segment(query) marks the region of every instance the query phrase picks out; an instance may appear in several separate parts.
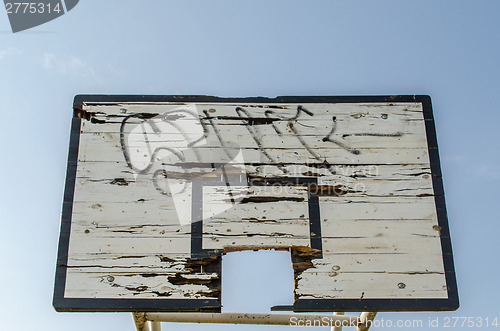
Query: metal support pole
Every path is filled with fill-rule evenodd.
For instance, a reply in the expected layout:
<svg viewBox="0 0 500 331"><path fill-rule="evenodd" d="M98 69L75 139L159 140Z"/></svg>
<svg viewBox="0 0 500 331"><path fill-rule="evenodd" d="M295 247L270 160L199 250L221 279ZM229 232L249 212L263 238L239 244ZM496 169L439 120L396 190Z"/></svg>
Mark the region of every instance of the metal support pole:
<svg viewBox="0 0 500 331"><path fill-rule="evenodd" d="M343 326L342 323L337 323L340 325L336 325L335 322L331 327L331 331L342 331ZM333 312L334 316L344 315L344 312Z"/></svg>
<svg viewBox="0 0 500 331"><path fill-rule="evenodd" d="M299 314L289 314L245 313L146 313L146 319L150 321L159 322L209 323L251 324L276 325L300 325L325 326L324 321L328 321L328 323L334 323L338 320L346 326L357 326L360 321L359 316L335 315Z"/></svg>
<svg viewBox="0 0 500 331"><path fill-rule="evenodd" d="M154 321L150 321L151 331L161 331L161 322Z"/></svg>
<svg viewBox="0 0 500 331"><path fill-rule="evenodd" d="M373 321L377 314L377 312L363 312L360 316L360 324L357 326L356 331L367 331L370 327Z"/></svg>
<svg viewBox="0 0 500 331"><path fill-rule="evenodd" d="M136 329L138 331L149 331L146 315L145 313L133 312L132 315Z"/></svg>

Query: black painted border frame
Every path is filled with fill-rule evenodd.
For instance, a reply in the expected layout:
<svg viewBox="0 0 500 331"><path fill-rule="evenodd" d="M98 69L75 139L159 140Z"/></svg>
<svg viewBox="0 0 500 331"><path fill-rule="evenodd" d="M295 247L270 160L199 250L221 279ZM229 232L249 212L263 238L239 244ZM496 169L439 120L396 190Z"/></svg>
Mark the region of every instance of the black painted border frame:
<svg viewBox="0 0 500 331"><path fill-rule="evenodd" d="M203 196L201 193L204 186L226 186L226 181L221 181L216 178L214 179L207 178L207 180L201 181L199 180L193 181L192 190L192 215L198 215L194 218L201 220L196 222L191 222L191 258L204 258L217 255L222 255L225 250L217 249L203 249L203 221L202 214ZM322 247L321 222L319 202L319 197L308 189L308 194L307 198L308 204L310 243L310 247L316 251L315 258L322 258L323 254ZM308 187L317 185L317 178L311 177L266 177L262 183L254 180L250 180L242 184L250 186L265 186L267 181L278 182L290 182Z"/></svg>
<svg viewBox="0 0 500 331"><path fill-rule="evenodd" d="M448 291L448 299L298 299L291 308L296 312L343 311L439 311L456 310L459 306L458 292L444 194L434 119L430 97L425 95L371 96L281 96L273 98L258 97L240 98L225 98L209 96L141 95L77 95L74 99L73 109L80 111L85 104L157 103L165 102L244 103L387 103L414 102L422 104L426 130L435 201L441 234L440 238L443 255L443 260ZM106 299L68 298L64 297L73 199L75 184L81 120L75 115L72 124L65 189L64 195L54 293L53 306L58 311L207 311L220 311L221 305L216 299L203 300L195 299Z"/></svg>

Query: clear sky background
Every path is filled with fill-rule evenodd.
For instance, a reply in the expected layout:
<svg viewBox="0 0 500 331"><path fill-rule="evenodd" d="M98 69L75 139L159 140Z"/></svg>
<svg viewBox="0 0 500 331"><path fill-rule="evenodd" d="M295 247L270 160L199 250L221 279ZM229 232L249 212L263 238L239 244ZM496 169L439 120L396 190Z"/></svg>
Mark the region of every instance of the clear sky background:
<svg viewBox="0 0 500 331"><path fill-rule="evenodd" d="M500 112L498 98L500 91L500 1L387 0L373 1L295 1L287 0L217 1L110 1L82 0L71 12L49 23L25 32L12 34L5 11L0 10L0 192L1 225L0 230L0 330L135 330L129 313L56 313L51 305L73 96L77 94L201 94L225 96L428 94L432 97L442 164L461 306L457 312L431 313L381 313L378 318L426 320L439 316L499 317L499 240L500 220L498 206L500 177L499 138ZM271 305L291 303L291 286L290 270L278 269L277 264L286 265L286 258L279 254L247 253L245 262L229 256L224 263L225 272L234 275L232 281L224 285L224 310L229 311L266 311ZM289 329L284 327L177 325L162 324L165 330L220 330Z"/></svg>

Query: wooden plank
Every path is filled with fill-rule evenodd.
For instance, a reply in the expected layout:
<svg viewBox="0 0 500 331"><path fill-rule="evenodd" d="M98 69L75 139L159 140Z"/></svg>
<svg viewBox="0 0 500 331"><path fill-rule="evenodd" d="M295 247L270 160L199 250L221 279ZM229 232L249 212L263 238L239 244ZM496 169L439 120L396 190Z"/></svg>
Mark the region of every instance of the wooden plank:
<svg viewBox="0 0 500 331"><path fill-rule="evenodd" d="M151 253L128 255L120 254L119 252L111 253L91 254L82 252L73 254L71 258L68 262L68 266L76 271L84 273L90 270L93 272L104 272L156 274L181 274L192 273L192 270L186 269L186 264L191 255L187 254L171 254L165 253L157 254Z"/></svg>
<svg viewBox="0 0 500 331"><path fill-rule="evenodd" d="M350 129L339 133L335 136L347 145L353 148L395 148L403 146L407 148L417 148L426 144L426 139L418 133L425 127L422 118L419 122L415 120L401 129L396 126L383 132L374 127L370 130ZM259 129L264 147L277 149L281 149L300 143L295 132L284 123L273 123L282 132L276 133L275 128ZM223 137L227 139L231 137L236 138L242 149L259 148L249 131L240 121L224 121L220 120L213 122L223 130ZM308 142L311 147L321 149L330 148L337 149L338 145L322 140L331 131L324 122L318 119L311 123L303 124L313 127L299 132ZM94 124L93 132L82 133L82 138L91 143L101 143L106 140L120 142L120 124L103 124ZM136 131L136 127L142 123L133 123L128 126L124 132L127 137L127 145L131 148L140 146L138 140L143 138L142 130ZM148 141L152 144L163 144L167 141L177 138L178 132L174 131L169 131L157 133L149 132L151 129L146 128L148 133ZM111 132L101 132L100 127L104 130L114 130ZM207 130L208 135L213 134L213 130ZM337 126L343 124L339 119ZM325 126L321 131L319 125Z"/></svg>
<svg viewBox="0 0 500 331"><path fill-rule="evenodd" d="M324 147L315 149L318 157L312 156L307 150L299 149L301 147L297 145L281 149L270 147L247 149L243 149L242 151L245 162L252 163L295 163L299 158L304 163L319 163L326 161L333 164L371 164L375 165L384 164L428 164L428 153L426 145L419 148L359 148L359 154L355 155L346 151L339 147ZM123 153L119 144L112 145L108 144L98 147L89 144L84 140L82 140L81 147L81 153L78 160L81 162L94 162L92 161L109 162L124 161ZM200 153L208 154L220 151L220 148L199 148ZM158 155L159 159L169 156L166 152L162 155ZM387 154L392 154L391 158L392 162L387 160ZM270 160L265 156L264 152L273 158Z"/></svg>
<svg viewBox="0 0 500 331"><path fill-rule="evenodd" d="M171 254L190 253L190 246L191 242L190 238L179 237L175 238L162 237L158 238L138 238L116 237L111 238L105 237L104 238L92 237L89 232L87 236L72 232L70 242L69 261L74 254L110 254L117 253L126 256L149 254L161 255L166 253Z"/></svg>
<svg viewBox="0 0 500 331"><path fill-rule="evenodd" d="M315 298L326 299L332 298L341 299L371 299L394 298L404 299L447 298L446 283L444 275L439 273L419 274L406 274L376 273L372 272L368 274L364 273L339 273L336 276L332 277L326 273L320 273L302 276L298 281L298 286L295 291L297 295L304 299L311 299ZM405 288L400 288L397 284L404 284Z"/></svg>
<svg viewBox="0 0 500 331"><path fill-rule="evenodd" d="M137 299L141 298L200 299L213 298L213 290L206 284L218 280L219 276L213 273L196 275L196 282L193 278L193 284L184 284L180 285L171 283L176 278L177 274L160 274L151 276L150 274L143 275L130 272L93 272L91 268L82 272L68 268L68 278L72 279L73 286L67 289L66 293L66 297L71 298L123 298L121 299L132 298ZM195 284L198 283L207 283L205 284Z"/></svg>
<svg viewBox="0 0 500 331"><path fill-rule="evenodd" d="M326 202L334 201L340 196L347 198L364 198L391 197L414 198L432 196L433 192L432 184L425 180L414 179L409 181L387 181L361 180L345 182L346 181L325 181L319 194L324 194L320 198ZM164 196L158 197L160 194L155 187L152 181L148 178L146 183L138 185L132 179L125 177L118 177L116 178L96 181L88 180L81 180L77 186L82 189L86 190L86 194L77 194L75 197L75 202L102 201L117 202L122 202L126 203L131 202L156 201L162 204L172 204L172 198L168 196ZM251 199L254 195L251 191L245 194L242 187L241 190L232 187L231 192L241 198ZM283 187L275 186L266 196L285 196ZM309 199L296 194L295 198L300 199L306 203ZM127 200L123 202L119 197L125 193L127 196ZM114 193L120 195L105 199ZM290 201L295 197L289 196ZM312 191L317 192L313 187Z"/></svg>
<svg viewBox="0 0 500 331"><path fill-rule="evenodd" d="M318 104L310 103L302 106L314 115L302 114L301 119L329 118L333 115L350 118L354 120L379 119L381 114L387 114L412 117L422 115L422 104L418 102L412 103L408 102L402 103L338 103ZM278 105L260 104L232 103L191 103L188 105L194 105L198 114L203 114L203 111L213 109L208 113L212 116L239 116L235 109L238 107L245 109L252 114L257 113L263 114L267 111L272 111L271 117L288 118L296 116L298 104L283 103ZM104 120L108 117L116 119L116 122L122 122L119 120L131 115L142 114L161 114L173 111L177 109L186 107L185 103L172 103L163 105L155 104L149 104L91 105L87 105L83 107L84 111L91 113L100 120ZM122 109L126 109L124 114Z"/></svg>
<svg viewBox="0 0 500 331"><path fill-rule="evenodd" d="M408 254L414 252L419 252L431 254L440 251L441 247L439 238L415 236L409 236L407 237L398 237L394 238L384 237L352 238L323 238L323 250L326 254L331 253L346 253L369 254L377 253L386 254Z"/></svg>

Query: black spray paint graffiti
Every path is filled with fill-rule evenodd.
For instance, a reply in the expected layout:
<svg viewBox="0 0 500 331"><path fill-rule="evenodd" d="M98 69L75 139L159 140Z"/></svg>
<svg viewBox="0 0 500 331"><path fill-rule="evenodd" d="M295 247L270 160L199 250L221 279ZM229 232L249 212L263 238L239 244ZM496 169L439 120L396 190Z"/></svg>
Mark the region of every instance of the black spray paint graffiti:
<svg viewBox="0 0 500 331"><path fill-rule="evenodd" d="M154 168L158 154L162 152L168 152L175 158L174 162L186 162L185 155L177 149L168 146L167 142L163 142L158 146L151 142L149 137L157 134L161 134L161 129L157 123L167 123L178 131L183 137L188 147L192 146L204 138L192 139L176 121L184 116L189 115L197 119L198 114L185 110L180 114L177 110L168 111L160 115L144 113L130 115L124 118L120 127L120 143L123 154L129 168L139 175L146 175L152 172L153 184L156 190L165 195L171 195L170 192L160 185L161 180L166 178L167 174L166 170L158 167ZM144 144L143 148L145 153L150 156L149 160L144 167L139 167L134 164L131 154L131 149L128 145L125 127L131 122L131 120L141 119L140 124L134 123L130 125L140 126ZM199 162L200 159L197 150L193 150ZM182 190L185 191L185 184Z"/></svg>
<svg viewBox="0 0 500 331"><path fill-rule="evenodd" d="M153 169L158 154L163 151L170 153L174 163L182 165L181 169L186 173L186 169L196 163L196 166L204 168L202 172L207 173L216 169L222 169L222 180L226 180L228 177L223 165L232 160L240 151L239 147L225 139L223 133L214 120L219 118L210 114L213 110L203 110L201 115L196 110L182 109L174 109L159 115L146 113L130 115L123 119L120 129L120 141L125 160L130 168L138 174L146 174L152 171L152 178L156 189L163 194L170 194L159 186L159 181L167 177L167 171L161 168ZM242 121L261 154L271 163L276 165L286 175L287 169L264 147L262 133L259 124L270 124L275 132L280 136L284 134L276 122L284 122L303 148L316 160L322 163L328 163L326 159L311 147L297 128L297 126L312 127L305 122L300 120L305 117L313 117L314 113L299 104L294 115L290 117L284 116L273 110L268 109L264 112L265 118L253 117L251 113L242 107L236 107L235 112L238 118ZM136 166L131 158L131 152L126 140L126 127L132 119L141 119L140 123L135 122L129 124L140 125L143 136L143 140L147 149L148 161L143 167ZM336 137L338 126L336 116L332 116L331 130L320 140L324 142L329 142L354 155L360 155L360 151L341 141L344 137L353 136L383 136L398 137L403 135L402 133L388 134L366 133L344 134L340 137ZM149 135L160 134L162 129L158 126L162 123L166 123L179 132L186 142L185 147L191 151L194 156L187 160L186 155L186 150L181 151L169 145L169 141L149 142ZM194 137L181 125L176 123L187 117L196 120L199 124L200 133L198 137ZM211 147L212 154L207 154L203 147ZM333 167L326 167L331 173L335 174ZM212 155L214 150L218 151L216 158ZM206 144L211 141L212 145Z"/></svg>
<svg viewBox="0 0 500 331"><path fill-rule="evenodd" d="M184 193L189 183L201 176L220 171L221 181L226 181L228 188L231 182L227 173L227 168L235 172L235 165L228 165L239 155L240 147L224 140L206 110L204 119L195 110L186 108L178 108L166 112L160 115L152 114L133 114L124 118L120 127L120 142L122 151L128 166L138 175L137 182L147 182L152 179L155 189L164 195L168 195ZM183 180L181 191L171 192L167 180ZM213 139L204 120L208 120L218 140ZM230 190L229 194L231 202L236 203ZM127 130L131 125L133 130Z"/></svg>
<svg viewBox="0 0 500 331"><path fill-rule="evenodd" d="M208 212L211 216L219 214L229 209L242 199L246 194L247 181L241 149L233 143L224 140L207 112L203 112L205 118L199 115L194 105L177 107L160 115L136 114L125 117L120 126L120 143L123 154L129 168L136 172L136 184L148 185L152 182L155 189L162 194L172 197L179 222L185 224L201 221L200 214L196 212L204 200L215 196L215 202L210 204L210 208ZM197 187L205 182L214 180L221 184L223 188L208 196L200 196L201 192L193 192L193 188ZM210 125L213 129L215 136L209 129Z"/></svg>
<svg viewBox="0 0 500 331"><path fill-rule="evenodd" d="M281 117L282 120L286 120L288 126L297 138L301 144L309 153L312 157L321 162L326 160L323 158L310 147L296 128L297 121L303 112L309 116L314 116L314 113L306 109L299 105L296 112L295 116L289 118ZM348 151L356 155L360 154L359 150L353 149L342 143L338 141L331 138L331 137L335 132L337 127L336 122L336 118L334 115L333 120L333 126L331 132L321 141L326 141L331 142ZM281 136L282 135L281 131L273 121L272 125L277 134ZM275 112L271 110L267 110L265 113L266 117L270 118L272 114L275 115ZM335 172L332 168L327 169L333 174L335 174ZM304 124L300 125L308 126Z"/></svg>
<svg viewBox="0 0 500 331"><path fill-rule="evenodd" d="M252 117L249 112L244 109L238 106L235 110L237 114L242 120L248 131L257 145L261 153L272 163L278 163L263 147L260 130L259 131L258 126L252 125ZM282 165L278 165L279 169L286 173L286 169Z"/></svg>
<svg viewBox="0 0 500 331"><path fill-rule="evenodd" d="M337 129L336 115L332 117L333 124L332 128L329 134L321 140L331 142L351 153L355 155L359 155L361 151L349 147L343 143L337 140L332 138L332 137L335 133Z"/></svg>

